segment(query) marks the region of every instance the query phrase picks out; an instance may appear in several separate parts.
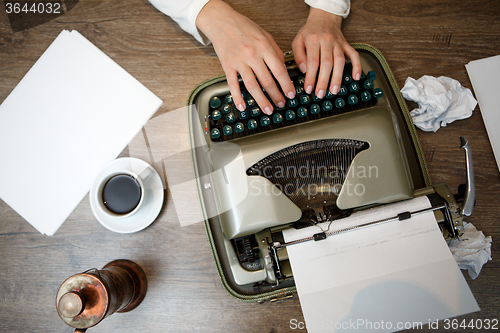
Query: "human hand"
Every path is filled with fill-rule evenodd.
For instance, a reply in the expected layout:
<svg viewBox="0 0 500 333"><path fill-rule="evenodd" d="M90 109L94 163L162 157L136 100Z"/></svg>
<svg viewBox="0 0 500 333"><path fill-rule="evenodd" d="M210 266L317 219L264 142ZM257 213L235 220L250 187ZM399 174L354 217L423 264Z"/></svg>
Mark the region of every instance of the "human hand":
<svg viewBox="0 0 500 333"><path fill-rule="evenodd" d="M334 94L338 93L341 85L346 56L350 59L353 67L352 76L354 80L359 80L361 76L361 65L359 55L355 49L351 47L345 39L341 31L341 27L342 17L316 8L311 8L307 22L304 26L298 33L292 44L292 48L296 62L302 72L306 74L304 86L306 93L310 94L315 87L315 93L317 97L322 98L325 96L328 88L328 84L331 76L330 92Z"/></svg>
<svg viewBox="0 0 500 333"><path fill-rule="evenodd" d="M261 87L265 90L276 106L281 107L285 106L285 99L275 82L273 75L288 98L295 98L295 90L285 67L283 54L270 34L265 31L251 20L237 12L221 0L210 0L200 12L196 20L197 27L210 39L218 56L226 76L229 87L235 104L240 111L245 110L246 104L241 93L237 75L240 74L247 90L253 97L262 110L267 114L271 114L274 108L271 102L267 99L262 91Z"/></svg>

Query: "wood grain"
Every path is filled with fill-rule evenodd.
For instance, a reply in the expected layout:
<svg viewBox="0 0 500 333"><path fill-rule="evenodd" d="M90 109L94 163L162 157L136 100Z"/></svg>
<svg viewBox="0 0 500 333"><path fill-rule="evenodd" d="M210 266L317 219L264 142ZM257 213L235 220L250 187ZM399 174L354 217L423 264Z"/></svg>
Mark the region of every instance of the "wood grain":
<svg viewBox="0 0 500 333"><path fill-rule="evenodd" d="M233 299L221 286L201 224L180 228L173 201L167 191L163 210L157 220L145 230L131 235L116 234L102 227L92 214L87 196L53 237L42 236L6 204L0 200L0 332L48 331L72 332L58 317L54 304L56 290L67 277L94 267L101 268L109 261L120 258L134 260L144 268L149 280L149 290L143 304L130 313L112 315L94 328L92 332L108 332L115 329L136 332L160 330L168 332L290 332L290 320L304 321L298 298L278 302L260 304L246 303ZM222 73L222 69L212 47L202 45L144 0L102 1L82 1L70 12L50 22L22 32L12 33L6 14L0 4L0 102L5 99L62 29L76 29L162 99L164 103L157 116L184 106L190 92L198 83ZM401 88L407 77L419 78L423 75L448 76L458 80L466 87L472 88L464 65L473 60L500 54L500 7L496 1L475 0L381 1L353 0L350 17L344 20L343 30L347 41L371 44L380 50L389 63ZM500 311L500 267L498 259L500 251L496 241L500 235L499 222L500 176L483 123L480 109L476 108L471 118L453 123L435 133L417 132L427 160L433 184L446 183L454 189L465 180L463 151L459 148L459 136L467 136L473 151L476 182L477 202L474 213L469 219L480 230L493 237L493 260L485 265L479 277L473 281L464 273L482 311L461 317L465 319L497 318ZM290 50L294 36L306 20L308 9L302 1L269 0L257 1L227 1L272 34L282 50ZM441 323L439 330L427 330L434 332L447 332Z"/></svg>

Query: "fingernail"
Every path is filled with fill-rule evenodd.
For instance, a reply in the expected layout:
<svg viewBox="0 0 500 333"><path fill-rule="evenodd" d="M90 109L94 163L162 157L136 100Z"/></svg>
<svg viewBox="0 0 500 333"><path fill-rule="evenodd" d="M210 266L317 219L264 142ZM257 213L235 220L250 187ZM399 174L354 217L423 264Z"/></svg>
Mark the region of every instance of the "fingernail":
<svg viewBox="0 0 500 333"><path fill-rule="evenodd" d="M324 90L320 90L317 95L317 97L321 99L324 98L325 94L325 91Z"/></svg>
<svg viewBox="0 0 500 333"><path fill-rule="evenodd" d="M280 108L282 108L286 105L285 104L284 102L280 102L276 105Z"/></svg>
<svg viewBox="0 0 500 333"><path fill-rule="evenodd" d="M339 86L337 85L336 84L333 88L332 94L333 93L335 95L337 95L339 91Z"/></svg>
<svg viewBox="0 0 500 333"><path fill-rule="evenodd" d="M361 74L359 73L357 73L355 77L355 80L358 81L360 80Z"/></svg>
<svg viewBox="0 0 500 333"><path fill-rule="evenodd" d="M245 105L241 104L238 104L237 107L239 111L244 111L246 109Z"/></svg>
<svg viewBox="0 0 500 333"><path fill-rule="evenodd" d="M301 63L299 66L299 68L302 73L306 73L307 68L305 63Z"/></svg>
<svg viewBox="0 0 500 333"><path fill-rule="evenodd" d="M313 87L312 86L308 86L306 89L306 93L308 94L312 94L311 93L313 89Z"/></svg>
<svg viewBox="0 0 500 333"><path fill-rule="evenodd" d="M290 91L287 95L288 98L291 99L295 97L295 92L294 91Z"/></svg>
<svg viewBox="0 0 500 333"><path fill-rule="evenodd" d="M264 112L269 115L273 114L272 113L272 109L269 107L265 107Z"/></svg>

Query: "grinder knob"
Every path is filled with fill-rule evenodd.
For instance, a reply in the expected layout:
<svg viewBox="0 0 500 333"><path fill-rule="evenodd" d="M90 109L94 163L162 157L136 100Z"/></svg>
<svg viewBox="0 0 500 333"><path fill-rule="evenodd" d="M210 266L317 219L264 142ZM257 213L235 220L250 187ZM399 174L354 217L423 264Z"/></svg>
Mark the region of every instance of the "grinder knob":
<svg viewBox="0 0 500 333"><path fill-rule="evenodd" d="M58 303L58 307L59 313L63 316L67 318L73 318L79 315L83 310L85 306L85 300L83 296L76 292L68 292L61 297Z"/></svg>

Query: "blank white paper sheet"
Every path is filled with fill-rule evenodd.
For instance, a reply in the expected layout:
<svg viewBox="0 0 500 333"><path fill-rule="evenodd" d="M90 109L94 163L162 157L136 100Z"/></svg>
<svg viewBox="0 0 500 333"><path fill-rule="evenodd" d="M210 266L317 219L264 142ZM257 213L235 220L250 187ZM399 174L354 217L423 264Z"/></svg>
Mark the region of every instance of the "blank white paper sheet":
<svg viewBox="0 0 500 333"><path fill-rule="evenodd" d="M0 106L0 198L4 201L39 231L47 235L53 235L89 191L93 178L102 167L117 157L120 153L161 106L161 100L78 32L63 30Z"/></svg>
<svg viewBox="0 0 500 333"><path fill-rule="evenodd" d="M466 66L467 71L473 87L481 112L483 119L490 141L499 170L500 168L500 132L498 129L500 125L500 107L498 101L498 92L500 88L500 84L498 80L500 76L500 55L496 56L469 62ZM473 141L471 145L473 148Z"/></svg>
<svg viewBox="0 0 500 333"><path fill-rule="evenodd" d="M304 242L288 246L287 249L308 333L325 332L393 332L411 328L420 329L431 322L477 311L479 308L438 227L433 212L413 216L408 220L388 222L329 236L325 240ZM339 230L394 216L400 213L417 211L431 206L426 196L412 200L355 213L351 217L332 222L330 231ZM285 241L289 242L322 231L314 226L308 228L284 231ZM326 231L327 225L322 223Z"/></svg>

